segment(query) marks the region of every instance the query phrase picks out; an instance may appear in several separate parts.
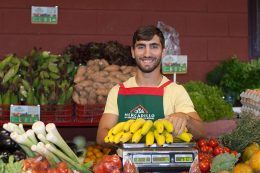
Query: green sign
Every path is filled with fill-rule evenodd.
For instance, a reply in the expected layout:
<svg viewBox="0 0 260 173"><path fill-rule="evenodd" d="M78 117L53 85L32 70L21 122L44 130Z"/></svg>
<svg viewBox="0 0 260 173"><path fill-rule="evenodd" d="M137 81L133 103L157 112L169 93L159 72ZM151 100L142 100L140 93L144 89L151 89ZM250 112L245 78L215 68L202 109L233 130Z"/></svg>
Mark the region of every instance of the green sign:
<svg viewBox="0 0 260 173"><path fill-rule="evenodd" d="M162 58L162 72L165 74L182 73L187 73L187 56L183 55L166 55L166 56Z"/></svg>
<svg viewBox="0 0 260 173"><path fill-rule="evenodd" d="M53 7L46 7L32 6L31 13L31 22L34 24L57 24L58 22L58 8L57 6Z"/></svg>
<svg viewBox="0 0 260 173"><path fill-rule="evenodd" d="M39 104L38 106L18 105L11 105L10 110L10 122L14 123L29 124L33 124L35 122L40 120L40 108Z"/></svg>

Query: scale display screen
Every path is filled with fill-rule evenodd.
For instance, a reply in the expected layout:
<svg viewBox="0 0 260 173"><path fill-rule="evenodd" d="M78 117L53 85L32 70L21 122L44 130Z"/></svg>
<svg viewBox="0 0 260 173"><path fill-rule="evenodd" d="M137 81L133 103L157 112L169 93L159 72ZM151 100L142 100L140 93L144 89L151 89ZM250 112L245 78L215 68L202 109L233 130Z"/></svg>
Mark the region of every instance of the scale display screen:
<svg viewBox="0 0 260 173"><path fill-rule="evenodd" d="M170 155L162 154L155 154L157 155L152 155L152 163L170 163Z"/></svg>
<svg viewBox="0 0 260 173"><path fill-rule="evenodd" d="M133 156L133 162L138 164L139 163L151 163L151 155L147 155L146 153L146 155L140 154L136 154L134 155Z"/></svg>
<svg viewBox="0 0 260 173"><path fill-rule="evenodd" d="M175 162L178 163L186 163L193 162L193 158L192 154L175 154Z"/></svg>

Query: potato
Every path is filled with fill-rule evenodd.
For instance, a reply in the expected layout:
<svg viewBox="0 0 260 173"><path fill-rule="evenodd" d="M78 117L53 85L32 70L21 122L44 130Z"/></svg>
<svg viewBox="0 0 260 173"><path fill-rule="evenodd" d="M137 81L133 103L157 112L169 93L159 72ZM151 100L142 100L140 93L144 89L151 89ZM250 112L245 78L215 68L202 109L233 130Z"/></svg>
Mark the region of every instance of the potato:
<svg viewBox="0 0 260 173"><path fill-rule="evenodd" d="M111 65L107 66L104 70L105 70L109 72L113 71L117 71L121 68L117 65Z"/></svg>
<svg viewBox="0 0 260 173"><path fill-rule="evenodd" d="M89 80L83 80L85 81L81 81L81 82L76 85L79 86L87 87L92 85L93 81Z"/></svg>
<svg viewBox="0 0 260 173"><path fill-rule="evenodd" d="M109 91L108 89L102 89L100 88L96 90L96 94L99 95L103 96L107 96Z"/></svg>
<svg viewBox="0 0 260 173"><path fill-rule="evenodd" d="M90 67L94 65L95 65L95 61L94 60L90 60L87 62L87 66Z"/></svg>
<svg viewBox="0 0 260 173"><path fill-rule="evenodd" d="M104 84L103 83L95 82L93 84L93 88L97 89L101 88L99 89L105 89L106 88Z"/></svg>
<svg viewBox="0 0 260 173"><path fill-rule="evenodd" d="M80 104L80 101L78 93L75 91L74 90L72 97L73 101L78 104Z"/></svg>
<svg viewBox="0 0 260 173"><path fill-rule="evenodd" d="M101 59L99 62L100 69L104 69L105 67L109 66L109 64L105 59Z"/></svg>

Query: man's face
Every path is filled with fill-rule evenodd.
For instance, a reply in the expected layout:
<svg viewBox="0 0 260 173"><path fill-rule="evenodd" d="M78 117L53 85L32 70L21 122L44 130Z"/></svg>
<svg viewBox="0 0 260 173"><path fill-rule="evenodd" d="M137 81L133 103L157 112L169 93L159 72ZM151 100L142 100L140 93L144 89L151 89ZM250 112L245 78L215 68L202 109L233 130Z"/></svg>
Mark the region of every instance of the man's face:
<svg viewBox="0 0 260 173"><path fill-rule="evenodd" d="M161 57L164 56L165 51L162 47L159 37L156 34L151 40L147 41L143 40L137 41L132 49L132 55L134 59L135 57L136 63L137 65L140 70L145 73L149 73L153 71L157 68L160 68L161 61Z"/></svg>

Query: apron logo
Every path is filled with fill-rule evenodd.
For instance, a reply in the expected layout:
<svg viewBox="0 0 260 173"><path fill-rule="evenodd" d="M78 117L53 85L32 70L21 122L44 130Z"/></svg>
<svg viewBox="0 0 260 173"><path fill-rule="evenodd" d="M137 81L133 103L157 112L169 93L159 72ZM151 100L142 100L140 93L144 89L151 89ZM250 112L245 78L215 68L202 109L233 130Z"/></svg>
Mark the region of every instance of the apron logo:
<svg viewBox="0 0 260 173"><path fill-rule="evenodd" d="M155 116L155 114L149 114L148 110L143 107L143 106L139 104L139 105L135 107L135 108L130 111L130 113L125 113L125 118L128 119L133 119L133 118L135 119L140 118L149 119L153 120Z"/></svg>

